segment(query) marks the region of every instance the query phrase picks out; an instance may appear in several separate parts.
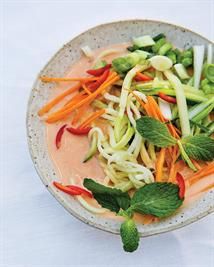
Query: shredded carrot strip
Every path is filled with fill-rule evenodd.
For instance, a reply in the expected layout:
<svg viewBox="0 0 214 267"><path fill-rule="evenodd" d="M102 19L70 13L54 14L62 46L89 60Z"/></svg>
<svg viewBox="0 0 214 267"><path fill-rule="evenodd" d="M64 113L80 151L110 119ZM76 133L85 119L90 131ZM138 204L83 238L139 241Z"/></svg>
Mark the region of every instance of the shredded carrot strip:
<svg viewBox="0 0 214 267"><path fill-rule="evenodd" d="M89 105L85 105L81 107L77 110L77 112L75 116L74 116L72 120L72 124L75 125L80 119L83 115L86 110L87 110L88 106Z"/></svg>
<svg viewBox="0 0 214 267"><path fill-rule="evenodd" d="M195 193L188 196L190 198L197 196L197 195L205 192L214 188L214 184L210 184L212 185L209 185L202 189L196 192Z"/></svg>
<svg viewBox="0 0 214 267"><path fill-rule="evenodd" d="M136 95L132 90L131 92L132 94L144 109L145 104L140 98L140 97Z"/></svg>
<svg viewBox="0 0 214 267"><path fill-rule="evenodd" d="M180 137L177 132L173 124L172 126L172 123L168 123L170 124L167 124L168 129L173 137L178 138Z"/></svg>
<svg viewBox="0 0 214 267"><path fill-rule="evenodd" d="M158 105L154 98L151 96L147 96L149 106L149 110L147 112L148 115L157 119L161 121L162 122L166 122L166 119L164 118ZM167 126L169 130L173 137L178 138L179 138L179 133L178 135L177 131L180 131L175 127L170 122Z"/></svg>
<svg viewBox="0 0 214 267"><path fill-rule="evenodd" d="M147 96L148 103L150 111L151 118L152 117L156 119L160 120L160 119L156 111L156 109L154 105L152 99L153 101L153 97L149 96Z"/></svg>
<svg viewBox="0 0 214 267"><path fill-rule="evenodd" d="M210 164L206 166L205 166L200 170L194 174L192 175L187 177L188 182L189 180L190 185L196 182L202 178L203 178L209 175L214 174L214 162Z"/></svg>
<svg viewBox="0 0 214 267"><path fill-rule="evenodd" d="M152 117L152 112L151 112L149 103L147 102L144 106L144 108L148 116Z"/></svg>
<svg viewBox="0 0 214 267"><path fill-rule="evenodd" d="M84 95L85 93L85 91L82 91L78 93L73 97L66 102L64 106L67 106L72 103L73 104L82 99L85 98L86 95Z"/></svg>
<svg viewBox="0 0 214 267"><path fill-rule="evenodd" d="M47 82L64 82L79 81L83 82L94 81L98 79L97 77L73 77L75 78L71 77L65 77L61 78L57 77L49 77L43 76L39 78L42 80L40 81Z"/></svg>
<svg viewBox="0 0 214 267"><path fill-rule="evenodd" d="M86 98L76 104L72 106L68 105L69 108L66 109L65 107L58 111L54 113L53 113L47 118L46 122L51 123L55 122L67 116L74 110L82 106L82 105L89 104L103 91L108 87L121 78L117 75L113 78L109 79L109 78L94 92Z"/></svg>
<svg viewBox="0 0 214 267"><path fill-rule="evenodd" d="M166 148L165 150L165 148L161 148L161 149L158 156L156 163L156 181L159 182L162 180L163 167L165 159Z"/></svg>
<svg viewBox="0 0 214 267"><path fill-rule="evenodd" d="M177 146L174 146L172 149L172 158L171 167L170 169L168 182L174 182L176 177L176 173L178 172L178 164L175 163L178 157L179 153Z"/></svg>
<svg viewBox="0 0 214 267"><path fill-rule="evenodd" d="M82 87L88 95L91 95L92 93L83 82Z"/></svg>
<svg viewBox="0 0 214 267"><path fill-rule="evenodd" d="M147 96L148 101L151 107L152 108L156 119L158 119L162 122L165 122L165 120L163 116L157 103L152 96Z"/></svg>
<svg viewBox="0 0 214 267"><path fill-rule="evenodd" d="M202 168L196 160L192 159L191 160L195 167L199 170L203 169Z"/></svg>
<svg viewBox="0 0 214 267"><path fill-rule="evenodd" d="M56 97L56 98L53 99L45 105L38 111L38 115L41 116L48 112L51 109L57 104L64 98L75 91L79 90L81 86L81 84L79 83L77 84L64 92Z"/></svg>
<svg viewBox="0 0 214 267"><path fill-rule="evenodd" d="M105 109L100 109L102 110L97 111L87 118L79 127L80 128L84 128L91 124L92 122L103 114L105 113Z"/></svg>

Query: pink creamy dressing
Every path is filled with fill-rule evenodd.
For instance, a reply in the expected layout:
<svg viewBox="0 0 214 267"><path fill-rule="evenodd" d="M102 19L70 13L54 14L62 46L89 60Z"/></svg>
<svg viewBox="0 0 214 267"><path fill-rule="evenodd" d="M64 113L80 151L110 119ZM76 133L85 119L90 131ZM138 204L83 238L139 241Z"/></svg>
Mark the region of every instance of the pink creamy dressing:
<svg viewBox="0 0 214 267"><path fill-rule="evenodd" d="M60 127L66 123L70 126L70 119L67 119L67 121L50 124L46 124L48 152L54 164L57 176L64 184L71 184L72 182L78 185L82 185L83 179L86 177L94 179L101 182L105 179L105 175L96 157L83 164L82 162L89 147L88 137L73 135L65 131L61 143L61 148L57 150L55 144L55 137ZM90 69L94 64L93 60L91 61L85 57L82 57L78 62L71 66L69 73L65 76L72 77L79 77L86 76L86 70ZM197 183L189 188L187 188L186 195L185 205L189 205L194 200L198 197L197 191L201 188L204 188L211 184L211 174L210 176ZM127 43L123 43L121 44L112 45L109 47L101 48L95 51L94 58L96 59L100 52L110 48L117 50L117 52L103 58L110 63L114 57L126 54ZM53 98L67 89L71 87L74 83L68 82L70 83L59 83L53 90L51 98ZM120 219L110 212L106 212L103 216ZM144 220L143 216L136 216L137 221L142 223ZM68 96L64 101L65 104L70 98ZM94 200L92 203L96 205ZM61 101L60 105L62 105Z"/></svg>

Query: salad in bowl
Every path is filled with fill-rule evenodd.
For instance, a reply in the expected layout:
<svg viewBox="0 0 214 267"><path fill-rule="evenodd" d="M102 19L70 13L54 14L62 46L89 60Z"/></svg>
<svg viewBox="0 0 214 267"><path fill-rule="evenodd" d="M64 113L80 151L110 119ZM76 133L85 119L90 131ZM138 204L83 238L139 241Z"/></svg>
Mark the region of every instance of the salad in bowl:
<svg viewBox="0 0 214 267"><path fill-rule="evenodd" d="M37 116L41 119L46 129L46 139L49 155L54 164L57 175L52 184L60 194L64 194L76 199L89 213L116 220L120 223L120 233L124 250L128 252L134 251L138 248L139 240L138 225L158 224L166 218L178 212L184 206L195 201L214 187L214 141L213 137L214 129L213 115L214 103L214 78L213 45L194 45L185 49L180 49L170 41L164 32L153 35L132 36L129 41L95 49L91 49L88 45L82 46L82 57L72 65L66 75L40 75L41 84L52 84L51 93L45 104L39 107Z"/></svg>

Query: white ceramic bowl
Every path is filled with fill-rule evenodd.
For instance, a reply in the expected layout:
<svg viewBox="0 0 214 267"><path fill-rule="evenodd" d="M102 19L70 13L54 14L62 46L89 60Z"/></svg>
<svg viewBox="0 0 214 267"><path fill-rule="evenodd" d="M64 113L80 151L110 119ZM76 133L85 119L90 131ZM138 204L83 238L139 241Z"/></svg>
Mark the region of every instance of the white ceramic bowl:
<svg viewBox="0 0 214 267"><path fill-rule="evenodd" d="M159 33L165 33L168 39L179 48L186 48L195 44L207 44L211 42L205 38L191 31L181 27L167 23L157 21L145 20L129 20L127 21L121 21L100 25L84 32L66 44L56 53L42 70L38 76L45 75L62 76L69 68L72 64L80 58L82 54L80 48L85 45L89 45L93 49L117 43L130 41L131 37L149 34L153 36ZM27 128L29 148L34 165L42 181L55 198L73 215L86 223L103 230L115 233L119 233L120 222L111 219L107 219L90 213L81 206L76 200L58 191L52 186L52 181L57 179L55 174L55 170L47 152L47 146L45 136L45 127L36 114L38 110L48 99L50 91L53 85L43 83L37 78L32 89L28 105L27 118ZM149 225L139 225L138 229L142 237L172 230L181 227L197 220L209 214L214 210L213 195L213 191L209 191L200 199L189 207L180 209L176 214L160 222Z"/></svg>

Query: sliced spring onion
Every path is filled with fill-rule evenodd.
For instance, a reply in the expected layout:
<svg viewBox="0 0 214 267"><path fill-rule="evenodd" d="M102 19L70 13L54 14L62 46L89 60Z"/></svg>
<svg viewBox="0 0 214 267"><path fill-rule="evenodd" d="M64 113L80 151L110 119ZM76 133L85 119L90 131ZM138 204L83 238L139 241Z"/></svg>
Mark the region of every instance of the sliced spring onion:
<svg viewBox="0 0 214 267"><path fill-rule="evenodd" d="M199 104L194 106L189 110L188 115L189 119L192 120L193 118L201 113L210 105L214 103L214 98L212 98Z"/></svg>
<svg viewBox="0 0 214 267"><path fill-rule="evenodd" d="M81 49L87 58L88 57L90 59L92 59L94 55L93 52L89 46L85 46L81 47Z"/></svg>
<svg viewBox="0 0 214 267"><path fill-rule="evenodd" d="M169 60L169 58L165 56L164 56L159 55L155 56L151 58L150 59L151 64L155 69L159 71L163 71L167 70L171 68L173 64L171 60L170 58Z"/></svg>
<svg viewBox="0 0 214 267"><path fill-rule="evenodd" d="M151 36L149 35L144 35L146 36L142 36L133 38L133 44L140 48L143 47L151 46L155 44L155 43Z"/></svg>
<svg viewBox="0 0 214 267"><path fill-rule="evenodd" d="M211 111L212 113L212 111L214 108L214 103L211 104L205 109L200 113L193 118L192 120L196 122L199 122L208 116Z"/></svg>
<svg viewBox="0 0 214 267"><path fill-rule="evenodd" d="M178 63L179 64L175 64L174 67L176 71L177 75L178 73L179 78L183 80L187 79L191 78L190 77L187 72L185 68L182 64Z"/></svg>
<svg viewBox="0 0 214 267"><path fill-rule="evenodd" d="M172 114L170 104L164 100L160 98L158 98L158 101L161 112L163 115L165 119L172 120Z"/></svg>
<svg viewBox="0 0 214 267"><path fill-rule="evenodd" d="M210 43L207 47L207 64L212 64L213 60L212 62L213 56L213 45L211 44Z"/></svg>
<svg viewBox="0 0 214 267"><path fill-rule="evenodd" d="M196 45L198 46L193 46L194 60L194 87L197 89L199 89L200 81L202 72L204 57L204 53L205 49L203 45Z"/></svg>
<svg viewBox="0 0 214 267"><path fill-rule="evenodd" d="M171 71L168 70L164 72L165 75L172 85L175 90L177 103L179 116L180 120L182 134L183 136L187 136L190 135L190 124L188 116L188 111L187 106L186 99L183 87L180 81Z"/></svg>

